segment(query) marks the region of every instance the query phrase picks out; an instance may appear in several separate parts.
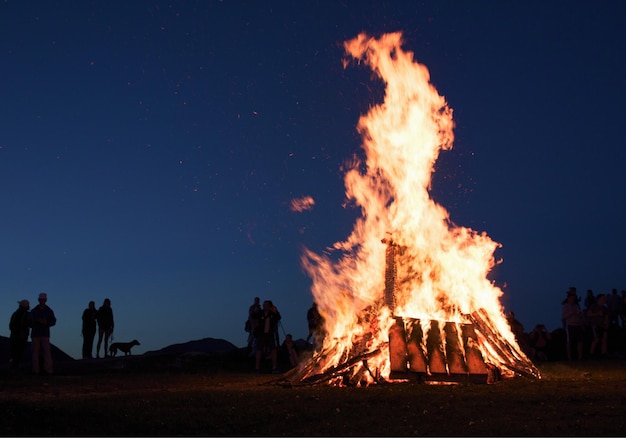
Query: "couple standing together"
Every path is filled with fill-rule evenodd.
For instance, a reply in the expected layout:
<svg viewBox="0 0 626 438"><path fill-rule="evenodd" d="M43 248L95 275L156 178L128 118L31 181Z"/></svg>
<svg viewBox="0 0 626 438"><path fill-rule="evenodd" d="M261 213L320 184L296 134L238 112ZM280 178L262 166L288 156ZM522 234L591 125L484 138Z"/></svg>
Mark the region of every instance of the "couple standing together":
<svg viewBox="0 0 626 438"><path fill-rule="evenodd" d="M90 301L87 309L84 310L82 317L82 326L83 344L82 355L83 359L88 359L92 357L93 344L97 327L98 329L97 356L99 359L100 349L104 338L104 356L109 356L109 344L114 328L114 321L110 298L106 298L100 308L96 310L94 301Z"/></svg>

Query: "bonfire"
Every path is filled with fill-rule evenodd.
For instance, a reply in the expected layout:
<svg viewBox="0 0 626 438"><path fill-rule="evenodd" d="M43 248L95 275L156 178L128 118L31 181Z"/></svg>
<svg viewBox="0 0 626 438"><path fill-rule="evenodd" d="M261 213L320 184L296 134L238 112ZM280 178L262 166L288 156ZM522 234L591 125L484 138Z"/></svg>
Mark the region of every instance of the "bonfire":
<svg viewBox="0 0 626 438"><path fill-rule="evenodd" d="M431 83L428 69L414 60L414 53L402 49L402 33L391 33L375 38L362 34L344 44L346 55L344 67L356 63L369 67L385 86L384 101L372 107L358 122L357 129L362 137L363 159L355 159L347 165L344 179L347 199L359 208L361 213L345 241L335 243L322 255L304 249L301 264L312 279L312 295L324 320L324 332L313 354L286 377L293 383L369 384L375 382L387 382L407 373L415 373L426 377L460 375L524 375L539 378L539 372L520 349L506 319L500 299L503 293L487 276L496 263L494 252L500 245L486 234L454 224L445 208L430 198L430 187L434 166L440 152L453 146L453 111Z"/></svg>

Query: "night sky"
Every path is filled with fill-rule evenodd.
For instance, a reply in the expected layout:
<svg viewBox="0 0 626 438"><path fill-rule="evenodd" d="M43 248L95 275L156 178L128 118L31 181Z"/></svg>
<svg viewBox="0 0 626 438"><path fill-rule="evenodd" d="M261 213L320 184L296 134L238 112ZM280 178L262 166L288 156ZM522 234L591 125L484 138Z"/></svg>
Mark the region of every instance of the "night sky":
<svg viewBox="0 0 626 438"><path fill-rule="evenodd" d="M503 307L515 313L528 332L539 321L552 329L560 327L560 305L568 287L603 293L626 288L626 188L624 124L626 117L626 3L619 1L178 1L2 1L0 5L0 320L7 321L0 335L9 336L8 321L20 298L35 304L38 292L46 292L58 319L50 341L75 358L81 357L81 315L89 300L111 299L116 322L115 341L141 340L134 354L206 337L223 338L239 346L245 345L244 321L254 296L273 300L283 316L281 333L306 338L306 312L312 301L310 281L299 266L304 246L318 252L349 235L359 211L346 200L342 166L362 149L355 127L360 115L382 99L384 88L366 67L353 62L344 70L342 43L363 31L373 35L402 30L408 50L430 70L432 82L454 110L455 148L441 153L432 184L432 197L445 207L456 224L483 232L502 245L495 257L502 260L489 277L504 290ZM312 196L313 209L294 213L291 201Z"/></svg>

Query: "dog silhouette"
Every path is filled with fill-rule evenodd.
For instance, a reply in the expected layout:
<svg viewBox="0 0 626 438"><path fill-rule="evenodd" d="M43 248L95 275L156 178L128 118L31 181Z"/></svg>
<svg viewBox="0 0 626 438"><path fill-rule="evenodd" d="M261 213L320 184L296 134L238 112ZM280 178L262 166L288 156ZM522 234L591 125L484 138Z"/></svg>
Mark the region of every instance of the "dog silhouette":
<svg viewBox="0 0 626 438"><path fill-rule="evenodd" d="M126 356L131 355L131 348L136 345L141 345L137 340L134 340L130 342L116 342L111 344L109 348L109 352L111 356L116 356L118 350L124 352Z"/></svg>

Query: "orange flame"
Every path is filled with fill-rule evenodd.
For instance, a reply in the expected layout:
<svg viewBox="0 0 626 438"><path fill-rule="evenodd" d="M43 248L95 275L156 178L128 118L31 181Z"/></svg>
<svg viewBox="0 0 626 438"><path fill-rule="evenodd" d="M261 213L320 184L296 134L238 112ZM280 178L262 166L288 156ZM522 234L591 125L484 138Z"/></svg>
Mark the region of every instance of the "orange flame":
<svg viewBox="0 0 626 438"><path fill-rule="evenodd" d="M313 280L312 293L325 322L326 338L307 366L307 375L327 370L340 364L350 357L370 351L383 352L368 359L370 376L375 373L385 377L389 375L388 332L394 322L393 315L419 319L464 322L464 316L480 309L486 312L503 341L512 345L511 354L526 361L508 325L499 300L503 292L486 278L495 263L493 252L500 246L485 234L453 224L446 210L430 198L429 191L434 165L441 150L451 148L454 140L452 111L431 83L428 69L414 60L413 53L402 50L402 33L391 33L376 39L363 34L344 43L346 54L365 63L384 82L386 89L384 102L371 108L359 121L357 128L363 139L365 162L354 161L345 174L346 194L362 211L346 241L335 243L326 256L305 249L302 259L303 267ZM395 244L403 248L402 263L397 267L399 271L394 310L384 303L386 245L380 240L390 235ZM481 350L486 361L503 362L500 351L484 344Z"/></svg>

